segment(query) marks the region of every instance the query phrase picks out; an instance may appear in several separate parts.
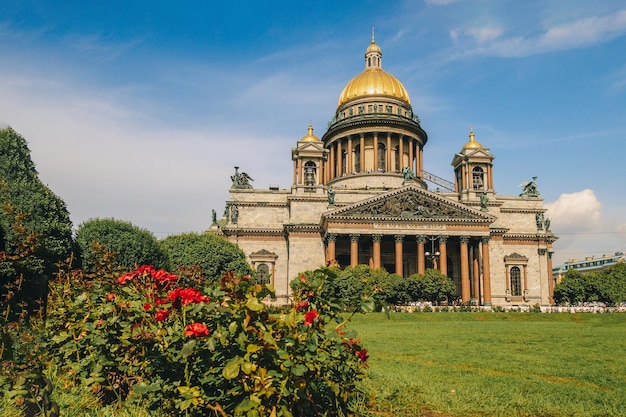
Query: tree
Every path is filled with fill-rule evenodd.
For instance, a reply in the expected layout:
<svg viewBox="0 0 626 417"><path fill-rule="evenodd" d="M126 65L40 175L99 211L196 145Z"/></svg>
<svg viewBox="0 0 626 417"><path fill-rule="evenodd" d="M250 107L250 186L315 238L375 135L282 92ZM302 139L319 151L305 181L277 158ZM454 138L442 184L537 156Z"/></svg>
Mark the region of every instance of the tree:
<svg viewBox="0 0 626 417"><path fill-rule="evenodd" d="M208 279L215 280L220 279L224 273L233 271L238 275L252 274L252 270L243 252L239 247L220 236L211 235L204 233L185 233L169 236L159 241L160 246L166 257L170 270L178 270L182 267L200 266L203 275Z"/></svg>
<svg viewBox="0 0 626 417"><path fill-rule="evenodd" d="M56 270L55 264L67 258L72 250L72 224L64 201L41 182L30 155L26 140L10 127L0 130L0 252L5 252L9 257L18 255L21 250L23 236L32 235L36 236L35 243L26 256L17 263L5 260L0 263L0 292L10 282L22 275L24 279L23 291L30 299L45 298L48 280Z"/></svg>
<svg viewBox="0 0 626 417"><path fill-rule="evenodd" d="M94 248L94 244L99 243L104 249L116 253L115 262L118 266L128 270L141 265L152 265L159 269L167 266L167 258L159 245L157 240L152 233L129 222L110 218L101 219L95 218L86 221L79 226L76 235L76 243L79 249L83 268L88 273L94 272L95 260L102 254Z"/></svg>
<svg viewBox="0 0 626 417"><path fill-rule="evenodd" d="M431 269L427 269L424 274L419 276L418 280L419 296L417 300L429 301L436 304L450 299L455 293L455 287L453 282L450 278L443 274L439 270Z"/></svg>

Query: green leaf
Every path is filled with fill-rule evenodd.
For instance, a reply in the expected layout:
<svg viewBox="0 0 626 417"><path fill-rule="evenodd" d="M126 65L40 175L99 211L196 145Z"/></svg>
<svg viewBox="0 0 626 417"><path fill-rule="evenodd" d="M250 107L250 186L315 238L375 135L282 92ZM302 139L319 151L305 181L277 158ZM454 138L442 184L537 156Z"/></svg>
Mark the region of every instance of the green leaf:
<svg viewBox="0 0 626 417"><path fill-rule="evenodd" d="M264 304L260 303L258 299L254 297L250 297L246 303L246 307L250 310L255 311L260 311L264 309Z"/></svg>
<svg viewBox="0 0 626 417"><path fill-rule="evenodd" d="M230 380L237 378L239 374L241 366L243 359L239 357L236 357L231 360L224 368L222 373L225 379Z"/></svg>
<svg viewBox="0 0 626 417"><path fill-rule="evenodd" d="M183 348L182 348L180 353L182 358L185 359L194 353L194 349L197 343L195 339L192 339L183 345Z"/></svg>
<svg viewBox="0 0 626 417"><path fill-rule="evenodd" d="M292 368L292 373L296 376L303 376L308 370L308 369L305 365L301 364L298 364Z"/></svg>
<svg viewBox="0 0 626 417"><path fill-rule="evenodd" d="M373 312L375 308L375 302L373 298L367 298L369 299L361 300L361 308L365 313Z"/></svg>
<svg viewBox="0 0 626 417"><path fill-rule="evenodd" d="M141 395L149 392L160 391L161 387L159 383L154 383L149 385L144 382L140 382L140 383L134 385L133 388L133 392L134 392Z"/></svg>

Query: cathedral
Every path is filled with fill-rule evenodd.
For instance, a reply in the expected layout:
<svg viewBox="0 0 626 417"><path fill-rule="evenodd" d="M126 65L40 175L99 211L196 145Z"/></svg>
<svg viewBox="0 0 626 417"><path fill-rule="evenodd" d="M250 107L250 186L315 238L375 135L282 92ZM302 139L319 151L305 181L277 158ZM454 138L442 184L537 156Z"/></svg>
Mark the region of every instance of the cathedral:
<svg viewBox="0 0 626 417"><path fill-rule="evenodd" d="M218 219L213 215L212 231L224 236L243 250L259 279L274 284L279 303L287 303L290 297L290 282L298 273L332 263L344 267L364 264L406 277L435 267L454 281L458 300L482 306L548 305L553 303L552 246L556 238L550 230L543 203L534 178L523 185L520 196L498 196L494 186L494 155L478 141L471 129L467 143L460 143L458 152L451 151L454 183L425 172L423 164L428 137L412 107L408 92L399 80L382 68L382 50L373 39L365 51L365 69L349 81L339 96L337 108L327 130L320 138L314 135L312 125L291 151L293 175L291 189L255 189L250 184L250 177L236 168L223 217Z"/></svg>

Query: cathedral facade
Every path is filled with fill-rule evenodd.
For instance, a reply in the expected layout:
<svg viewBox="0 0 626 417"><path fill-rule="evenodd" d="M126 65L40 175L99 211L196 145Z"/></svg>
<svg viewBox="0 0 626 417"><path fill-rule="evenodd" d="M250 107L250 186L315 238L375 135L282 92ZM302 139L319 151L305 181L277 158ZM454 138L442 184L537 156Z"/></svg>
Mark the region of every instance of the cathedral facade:
<svg viewBox="0 0 626 417"><path fill-rule="evenodd" d="M494 187L493 155L470 134L469 139L452 158L454 184L423 171L424 151L428 138L412 108L409 95L400 81L382 69L382 50L373 39L365 51L365 69L348 83L340 95L335 115L321 139L314 135L312 125L291 151L293 178L291 189L253 189L248 176L236 169L223 217L217 221L214 214L212 229L240 247L260 279L274 284L279 302L289 302L289 282L301 272L334 262L343 267L364 264L406 277L435 267L454 281L459 301L483 305L547 305L553 303L552 244L557 239L549 229L549 220L544 218L545 209L534 179L525 184L520 196L498 196Z"/></svg>

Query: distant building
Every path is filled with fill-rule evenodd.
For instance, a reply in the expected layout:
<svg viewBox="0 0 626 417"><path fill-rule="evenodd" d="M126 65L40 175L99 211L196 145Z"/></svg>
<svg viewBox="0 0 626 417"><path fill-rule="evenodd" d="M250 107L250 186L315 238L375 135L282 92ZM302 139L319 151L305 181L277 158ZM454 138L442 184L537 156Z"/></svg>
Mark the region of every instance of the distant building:
<svg viewBox="0 0 626 417"><path fill-rule="evenodd" d="M291 151L293 167L291 189L254 189L250 183L251 177L236 168L223 216L211 226L212 232L222 234L241 248L261 278L273 283L280 301L288 303L290 295L289 282L301 272L336 262L342 267L364 264L406 277L435 267L454 281L459 300L483 305L534 304L551 305L553 296L552 245L557 238L549 229L549 220L544 218L545 209L534 179L524 184L519 196L498 196L494 184L493 154L475 139L470 129L469 141L459 141L459 152L451 151L454 182L448 182L423 170L425 145L429 139L412 107L408 92L399 80L382 69L382 51L373 38L365 53L365 69L348 83L340 95L335 113L321 139L314 135L312 125ZM435 191L429 190L426 181L434 184Z"/></svg>
<svg viewBox="0 0 626 417"><path fill-rule="evenodd" d="M616 252L613 254L606 254L598 258L594 257L587 257L583 260L572 259L564 263L564 264L553 269L553 275L555 278L556 282L559 282L568 270L575 270L584 273L594 272L605 269L620 263L626 262L626 256L625 252Z"/></svg>

